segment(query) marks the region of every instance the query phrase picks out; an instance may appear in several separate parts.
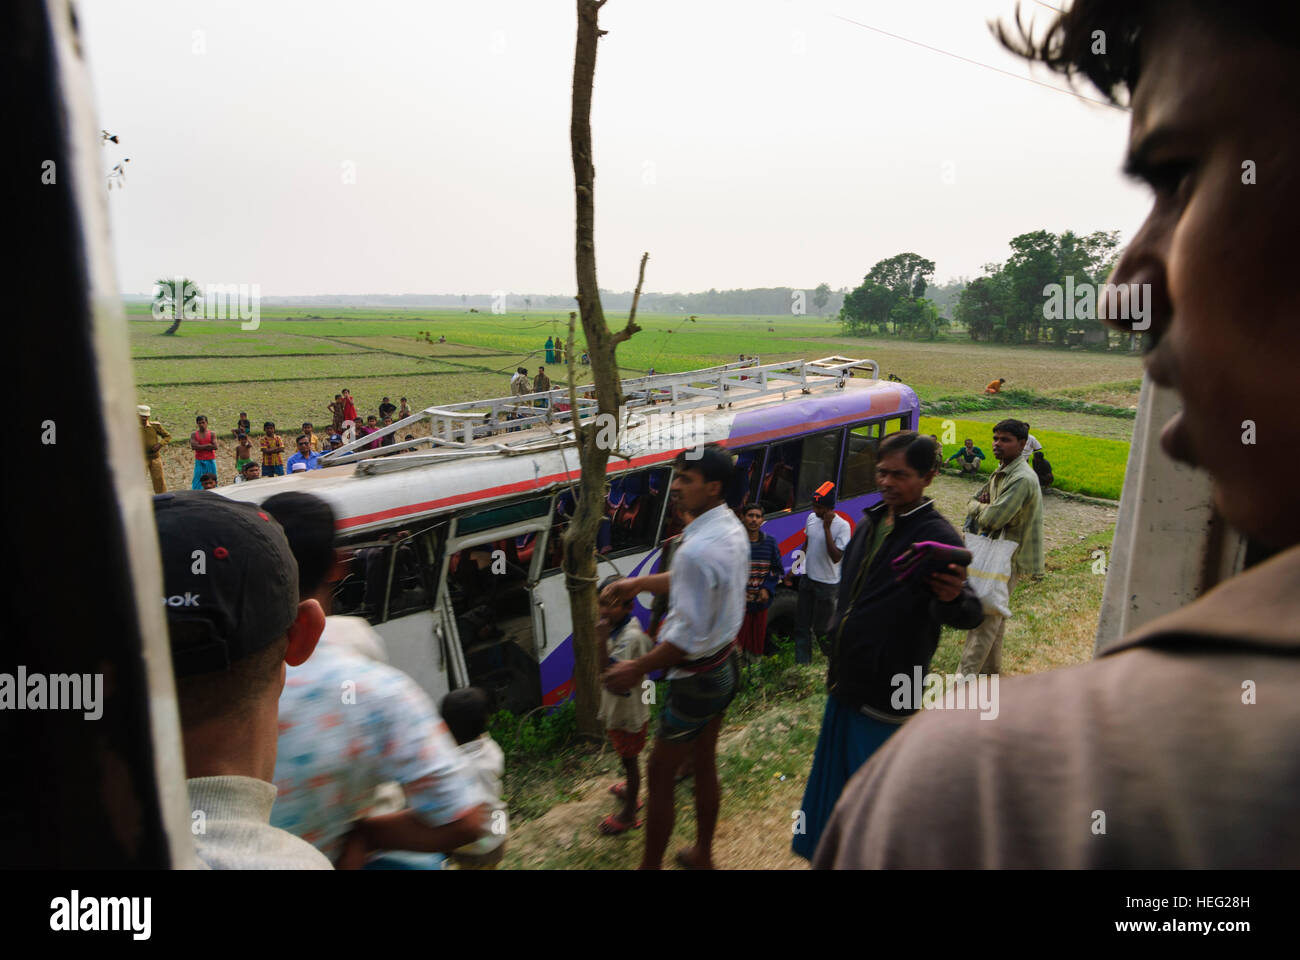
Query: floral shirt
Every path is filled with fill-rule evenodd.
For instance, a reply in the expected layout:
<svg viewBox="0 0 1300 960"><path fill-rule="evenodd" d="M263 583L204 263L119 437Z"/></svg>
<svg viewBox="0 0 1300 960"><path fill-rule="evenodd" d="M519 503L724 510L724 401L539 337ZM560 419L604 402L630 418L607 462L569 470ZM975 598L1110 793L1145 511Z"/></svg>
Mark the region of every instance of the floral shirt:
<svg viewBox="0 0 1300 960"><path fill-rule="evenodd" d="M393 667L366 657L337 630L330 630L333 621L354 619L330 617L316 650L304 664L289 668L279 704L279 740L274 782L278 792L270 823L305 839L335 861L354 820L365 816L379 784L396 781L406 793L407 807L431 826L441 826L459 819L490 798L482 797L476 778L427 694L408 676Z"/></svg>

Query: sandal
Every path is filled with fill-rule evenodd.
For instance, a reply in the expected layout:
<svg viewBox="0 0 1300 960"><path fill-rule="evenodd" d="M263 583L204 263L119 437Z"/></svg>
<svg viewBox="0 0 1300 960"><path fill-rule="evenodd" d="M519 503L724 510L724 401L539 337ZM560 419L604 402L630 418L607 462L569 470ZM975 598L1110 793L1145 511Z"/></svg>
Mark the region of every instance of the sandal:
<svg viewBox="0 0 1300 960"><path fill-rule="evenodd" d="M612 814L606 817L599 825L599 832L603 835L617 835L642 826L644 821L639 820L629 823L618 820L616 816Z"/></svg>

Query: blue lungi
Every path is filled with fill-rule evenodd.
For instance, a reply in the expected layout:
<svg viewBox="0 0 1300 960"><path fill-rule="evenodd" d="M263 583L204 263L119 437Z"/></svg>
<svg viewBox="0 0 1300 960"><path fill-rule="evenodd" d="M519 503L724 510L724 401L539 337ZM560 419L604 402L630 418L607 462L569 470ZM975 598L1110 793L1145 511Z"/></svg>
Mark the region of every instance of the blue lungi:
<svg viewBox="0 0 1300 960"><path fill-rule="evenodd" d="M810 773L802 804L805 832L794 834L791 850L797 855L811 860L840 795L849 779L900 726L869 717L845 704L832 694L827 696L827 703Z"/></svg>

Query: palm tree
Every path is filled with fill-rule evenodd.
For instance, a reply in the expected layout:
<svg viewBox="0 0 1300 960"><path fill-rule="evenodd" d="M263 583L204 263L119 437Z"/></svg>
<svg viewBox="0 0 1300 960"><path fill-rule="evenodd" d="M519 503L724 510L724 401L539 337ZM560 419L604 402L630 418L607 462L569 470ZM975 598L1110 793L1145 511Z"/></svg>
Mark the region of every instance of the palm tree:
<svg viewBox="0 0 1300 960"><path fill-rule="evenodd" d="M173 322L163 335L174 335L185 317L195 315L196 305L202 303L202 295L197 284L188 278L156 279L153 303L153 314L157 319L167 315L172 316Z"/></svg>

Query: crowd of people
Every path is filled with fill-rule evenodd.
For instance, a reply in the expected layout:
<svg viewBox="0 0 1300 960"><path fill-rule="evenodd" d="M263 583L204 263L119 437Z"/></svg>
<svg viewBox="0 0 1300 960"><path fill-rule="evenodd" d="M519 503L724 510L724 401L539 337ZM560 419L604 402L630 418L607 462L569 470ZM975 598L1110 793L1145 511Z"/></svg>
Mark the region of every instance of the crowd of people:
<svg viewBox="0 0 1300 960"><path fill-rule="evenodd" d="M278 430L275 421L265 420L260 434L255 435L246 411L241 411L230 435L233 457L229 478L235 483L320 469L324 455L379 431L412 415L407 397L400 397L400 406L384 395L378 406L378 413L364 416L359 413L349 389L345 388L325 408L331 416L331 431L322 437L311 421L305 421L291 443ZM194 457L191 490L211 489L222 482L216 459L221 444L206 415L198 414L188 442ZM147 472L156 494L167 490L162 462L162 449L174 439L164 426L153 418L151 406L141 404L137 409ZM376 450L396 442L395 434L391 431L355 449ZM413 434L406 434L402 440L414 440Z"/></svg>

